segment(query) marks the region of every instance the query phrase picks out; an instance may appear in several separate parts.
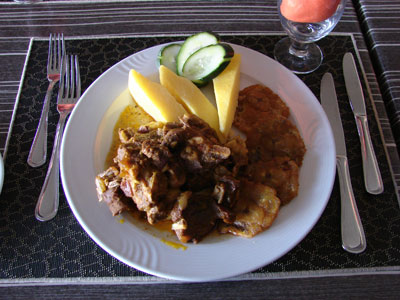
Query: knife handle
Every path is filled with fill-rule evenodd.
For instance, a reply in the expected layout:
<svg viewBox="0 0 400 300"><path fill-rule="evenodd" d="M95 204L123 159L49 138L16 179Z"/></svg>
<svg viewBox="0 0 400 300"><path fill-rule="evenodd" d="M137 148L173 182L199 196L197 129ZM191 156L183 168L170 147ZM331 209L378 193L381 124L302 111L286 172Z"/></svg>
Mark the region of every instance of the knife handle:
<svg viewBox="0 0 400 300"><path fill-rule="evenodd" d="M366 116L359 115L354 117L355 118L360 139L363 165L364 179L366 189L368 193L376 195L382 193L384 189L380 172L371 139L368 127L368 121Z"/></svg>
<svg viewBox="0 0 400 300"><path fill-rule="evenodd" d="M362 253L366 248L366 240L354 195L351 183L349 170L347 157L337 155L336 160L340 186L341 202L341 222L342 244L343 249L351 253Z"/></svg>

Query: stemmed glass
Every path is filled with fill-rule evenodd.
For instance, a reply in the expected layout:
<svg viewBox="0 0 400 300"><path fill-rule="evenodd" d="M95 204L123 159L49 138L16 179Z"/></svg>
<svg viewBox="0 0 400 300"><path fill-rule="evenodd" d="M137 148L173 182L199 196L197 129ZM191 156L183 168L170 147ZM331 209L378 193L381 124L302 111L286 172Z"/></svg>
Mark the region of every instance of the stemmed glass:
<svg viewBox="0 0 400 300"><path fill-rule="evenodd" d="M281 40L275 45L274 52L275 59L295 73L300 74L305 74L310 73L317 69L322 64L323 56L321 49L314 42L318 41L330 33L339 21L344 11L346 4L346 0L327 0L319 1L320 3L334 1L333 5L338 5L332 14L322 21L318 20L316 21L306 15L305 21L309 17L312 22L303 22L289 20L282 14L281 5L283 1L290 1L292 4L297 2L292 0L278 0L278 12L283 27L289 36ZM302 1L298 0L299 5L303 5L308 1ZM318 1L314 0L309 2L317 3ZM303 11L307 8L303 6ZM314 9L310 8L311 12ZM311 16L310 10L308 13Z"/></svg>

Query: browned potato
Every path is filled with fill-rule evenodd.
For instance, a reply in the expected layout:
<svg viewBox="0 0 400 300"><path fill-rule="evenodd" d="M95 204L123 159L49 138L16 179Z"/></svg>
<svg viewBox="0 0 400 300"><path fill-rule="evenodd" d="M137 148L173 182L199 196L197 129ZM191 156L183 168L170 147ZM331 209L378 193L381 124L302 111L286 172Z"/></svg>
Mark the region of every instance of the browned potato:
<svg viewBox="0 0 400 300"><path fill-rule="evenodd" d="M234 213L236 214L236 218L233 224L221 224L219 231L222 233L229 233L248 238L254 237L257 234L269 228L272 224L278 214L280 205L280 201L276 194L275 190L265 185L259 183L255 183L245 180L244 179L241 185L240 196L238 202L234 208Z"/></svg>

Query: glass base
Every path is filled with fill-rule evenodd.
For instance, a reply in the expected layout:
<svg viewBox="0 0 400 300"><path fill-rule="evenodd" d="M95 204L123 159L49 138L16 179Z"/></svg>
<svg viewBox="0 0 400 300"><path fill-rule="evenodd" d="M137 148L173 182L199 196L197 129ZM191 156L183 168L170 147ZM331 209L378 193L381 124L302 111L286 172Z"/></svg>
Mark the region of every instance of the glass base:
<svg viewBox="0 0 400 300"><path fill-rule="evenodd" d="M308 44L307 50L298 50L291 48L292 42L289 37L282 39L275 45L274 52L275 59L283 65L292 71L297 74L307 74L312 72L318 68L321 64L323 59L323 55L321 50L316 44L312 43Z"/></svg>

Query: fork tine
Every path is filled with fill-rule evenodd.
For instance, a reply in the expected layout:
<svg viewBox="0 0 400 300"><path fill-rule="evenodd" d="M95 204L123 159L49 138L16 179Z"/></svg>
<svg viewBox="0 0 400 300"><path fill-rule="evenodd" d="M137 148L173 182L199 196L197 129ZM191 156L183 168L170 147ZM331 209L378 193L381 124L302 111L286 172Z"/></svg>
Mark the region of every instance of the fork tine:
<svg viewBox="0 0 400 300"><path fill-rule="evenodd" d="M77 54L75 57L75 61L76 77L76 97L79 98L81 94L81 84L80 71L80 67L79 62Z"/></svg>
<svg viewBox="0 0 400 300"><path fill-rule="evenodd" d="M70 75L70 91L69 96L71 97L75 97L75 65L74 60L76 56L71 55L70 58L70 70L71 68Z"/></svg>
<svg viewBox="0 0 400 300"><path fill-rule="evenodd" d="M62 58L65 54L65 42L63 34L58 34L58 68L62 67L61 66L62 60Z"/></svg>
<svg viewBox="0 0 400 300"><path fill-rule="evenodd" d="M65 81L64 86L65 90L64 97L69 97L70 93L70 65L69 61L70 57L68 54L65 61L66 65L65 72Z"/></svg>
<svg viewBox="0 0 400 300"><path fill-rule="evenodd" d="M54 34L53 33L52 46L53 47L52 56L53 56L52 59L51 69L55 69L57 66L58 61L58 57L59 57L57 53L58 49L58 36Z"/></svg>
<svg viewBox="0 0 400 300"><path fill-rule="evenodd" d="M64 96L65 91L65 79L67 67L67 61L68 55L64 55L62 59L61 70L61 74L65 74L60 77L59 86L59 91L58 95L57 102L61 101Z"/></svg>
<svg viewBox="0 0 400 300"><path fill-rule="evenodd" d="M48 74L51 68L51 65L53 61L53 46L52 42L53 36L54 35L50 34L49 41L48 57L47 68L47 72Z"/></svg>
<svg viewBox="0 0 400 300"><path fill-rule="evenodd" d="M60 66L61 60L61 47L62 47L61 43L62 43L61 39L60 34L57 34L57 45L56 50L57 52L55 64L54 66L58 68L60 68L61 64Z"/></svg>

